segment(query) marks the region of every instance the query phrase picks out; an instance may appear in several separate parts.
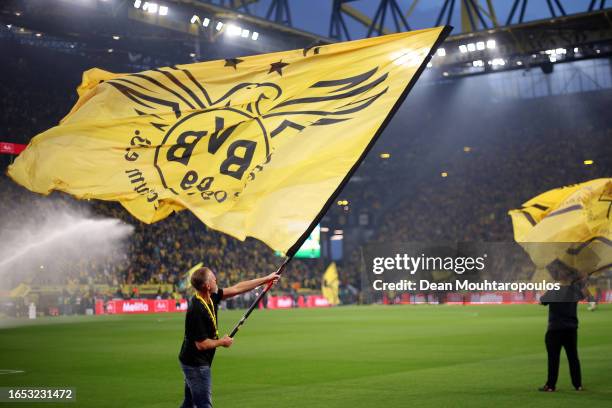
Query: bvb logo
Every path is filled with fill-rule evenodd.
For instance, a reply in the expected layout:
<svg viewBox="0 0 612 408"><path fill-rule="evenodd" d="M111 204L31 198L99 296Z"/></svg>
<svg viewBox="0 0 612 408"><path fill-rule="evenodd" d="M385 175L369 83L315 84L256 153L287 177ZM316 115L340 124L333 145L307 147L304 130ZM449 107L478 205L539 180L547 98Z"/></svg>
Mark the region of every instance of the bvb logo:
<svg viewBox="0 0 612 408"><path fill-rule="evenodd" d="M387 92L388 72L381 72L375 67L350 77L318 80L291 97L280 100L282 88L274 82L242 82L234 85L215 100L188 69L172 67L144 73L132 74L106 81L132 102L134 110L139 116L146 116L152 126L162 132L175 120L155 150L154 164L164 188L178 196L204 200L208 203L221 203L240 194L247 182L254 180L256 173L263 171L263 166L271 161L271 140L286 132L295 131L300 132L308 126L327 126L350 120L361 111L374 103ZM243 105L239 104L239 100L250 101ZM183 112L194 112L184 117ZM164 118L157 113L164 113Z"/></svg>
<svg viewBox="0 0 612 408"><path fill-rule="evenodd" d="M196 112L184 117L168 130L160 146L156 149L154 163L164 186L177 195L198 195L204 200L213 200L219 203L226 201L231 196L239 193L244 184L243 180L254 163L264 163L269 156L270 150L268 135L260 119L239 110L228 107Z"/></svg>

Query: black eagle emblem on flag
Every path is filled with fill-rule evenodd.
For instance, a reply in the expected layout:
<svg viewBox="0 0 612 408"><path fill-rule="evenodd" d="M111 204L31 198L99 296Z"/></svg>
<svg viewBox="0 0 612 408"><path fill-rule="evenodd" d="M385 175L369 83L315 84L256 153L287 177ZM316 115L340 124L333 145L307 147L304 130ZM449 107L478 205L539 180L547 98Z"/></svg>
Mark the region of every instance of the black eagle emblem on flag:
<svg viewBox="0 0 612 408"><path fill-rule="evenodd" d="M171 67L122 76L105 82L117 90L133 103L134 114L148 118L151 127L164 134L162 141L155 146L155 166L165 188L177 195L185 192L189 195L200 194L203 198L223 202L233 195L237 198L239 191L217 191L212 188L216 177L229 177L242 184L249 183L274 157L274 139L297 134L309 127L323 127L350 120L388 91L386 83L388 75L376 67L350 77L316 81L288 96L279 84L274 82L243 82L232 86L219 95L212 95L204 82L198 81L191 71L185 68ZM218 166L218 175L209 174L211 162Z"/></svg>

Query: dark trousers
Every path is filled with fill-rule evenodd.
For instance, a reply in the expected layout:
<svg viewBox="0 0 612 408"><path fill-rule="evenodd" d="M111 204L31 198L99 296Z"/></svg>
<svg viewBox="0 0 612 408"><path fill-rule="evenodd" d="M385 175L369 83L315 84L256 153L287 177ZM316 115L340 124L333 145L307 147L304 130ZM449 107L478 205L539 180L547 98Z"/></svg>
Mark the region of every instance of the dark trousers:
<svg viewBox="0 0 612 408"><path fill-rule="evenodd" d="M180 408L212 408L211 379L211 373L210 366L190 366L180 363L184 374L184 400Z"/></svg>
<svg viewBox="0 0 612 408"><path fill-rule="evenodd" d="M572 329L568 330L548 330L545 337L545 341L548 357L548 374L547 385L555 388L558 376L561 348L564 347L568 361L572 383L575 388L582 386L581 372L577 349L577 329Z"/></svg>

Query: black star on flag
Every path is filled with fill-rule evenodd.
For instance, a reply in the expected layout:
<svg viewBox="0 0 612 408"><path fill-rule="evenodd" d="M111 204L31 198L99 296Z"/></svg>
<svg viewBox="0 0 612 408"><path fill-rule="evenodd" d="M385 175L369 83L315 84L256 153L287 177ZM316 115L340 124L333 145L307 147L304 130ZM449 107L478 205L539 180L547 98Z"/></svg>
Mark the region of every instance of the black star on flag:
<svg viewBox="0 0 612 408"><path fill-rule="evenodd" d="M281 77L282 75L282 68L283 68L289 65L288 63L283 63L281 59L279 62L277 62L270 64L270 69L268 73L277 72Z"/></svg>
<svg viewBox="0 0 612 408"><path fill-rule="evenodd" d="M243 60L236 58L231 58L229 59L225 59L225 62L224 66L227 67L232 67L235 69L237 69L237 65L242 62L243 62Z"/></svg>

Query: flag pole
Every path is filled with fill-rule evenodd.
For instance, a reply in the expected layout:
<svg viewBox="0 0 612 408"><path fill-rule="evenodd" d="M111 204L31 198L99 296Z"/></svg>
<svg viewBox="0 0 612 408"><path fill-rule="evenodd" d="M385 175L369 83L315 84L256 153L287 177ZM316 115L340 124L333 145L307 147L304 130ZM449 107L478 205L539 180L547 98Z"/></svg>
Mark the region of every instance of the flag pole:
<svg viewBox="0 0 612 408"><path fill-rule="evenodd" d="M270 289L273 285L273 281L266 284L263 290L247 310L243 316L240 320L234 327L229 336L233 338L249 316L257 306L261 300ZM276 274L282 274L284 270L293 257L293 255L286 257L283 263L276 272Z"/></svg>
<svg viewBox="0 0 612 408"><path fill-rule="evenodd" d="M295 254L306 240L345 186L374 145L413 87L439 46L450 33L452 26L446 25L431 49L429 54L426 56L402 93L395 103L378 129L358 159L350 169L336 189L330 196L308 228L289 250L283 263L277 270L276 274L282 274L284 270ZM272 283L268 283L256 299L233 329L229 336L233 338L260 301L266 293L270 290Z"/></svg>

